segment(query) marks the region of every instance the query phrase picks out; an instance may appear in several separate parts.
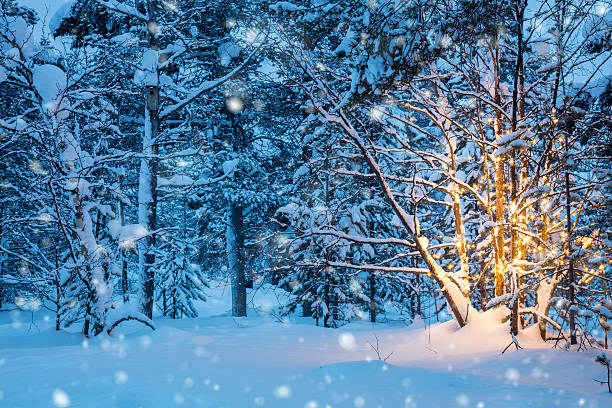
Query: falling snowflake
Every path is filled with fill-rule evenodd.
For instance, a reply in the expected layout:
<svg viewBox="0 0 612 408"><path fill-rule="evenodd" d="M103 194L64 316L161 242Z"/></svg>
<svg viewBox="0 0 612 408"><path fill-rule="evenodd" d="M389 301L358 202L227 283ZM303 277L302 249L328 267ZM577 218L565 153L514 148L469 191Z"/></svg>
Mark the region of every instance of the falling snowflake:
<svg viewBox="0 0 612 408"><path fill-rule="evenodd" d="M354 336L350 333L346 332L339 334L338 341L339 345L344 349L348 351L350 351L354 349L356 345L356 341Z"/></svg>
<svg viewBox="0 0 612 408"><path fill-rule="evenodd" d="M120 370L115 373L115 382L120 385L126 383L128 380L128 376L126 372Z"/></svg>
<svg viewBox="0 0 612 408"><path fill-rule="evenodd" d="M465 407L468 406L469 402L469 398L465 394L461 394L457 396L456 400L457 404L461 407Z"/></svg>
<svg viewBox="0 0 612 408"><path fill-rule="evenodd" d="M60 389L55 389L53 392L52 399L55 406L61 408L69 407L71 402L70 398L67 393Z"/></svg>
<svg viewBox="0 0 612 408"><path fill-rule="evenodd" d="M282 399L286 399L290 397L291 395L291 389L286 385L281 385L274 390L274 394L276 398Z"/></svg>
<svg viewBox="0 0 612 408"><path fill-rule="evenodd" d="M519 371L511 368L511 369L506 370L505 375L506 379L510 381L518 381L520 377Z"/></svg>
<svg viewBox="0 0 612 408"><path fill-rule="evenodd" d="M179 393L178 393L174 395L173 402L176 404L183 404L185 401L185 399L183 395Z"/></svg>

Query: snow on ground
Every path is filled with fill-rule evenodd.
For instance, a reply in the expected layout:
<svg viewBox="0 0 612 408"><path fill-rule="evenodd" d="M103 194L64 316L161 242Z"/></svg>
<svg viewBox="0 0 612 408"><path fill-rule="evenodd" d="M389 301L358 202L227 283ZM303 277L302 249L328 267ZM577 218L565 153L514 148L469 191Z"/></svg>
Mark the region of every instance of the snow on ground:
<svg viewBox="0 0 612 408"><path fill-rule="evenodd" d="M234 408L261 407L319 408L334 407L476 407L611 407L612 397L593 378L604 379L605 371L593 361L597 351L573 352L553 348L524 336L520 340L525 349L499 354L509 342L505 326L489 326L490 317L480 317L470 326L458 331L453 321L429 326L420 320L409 326L403 322L380 323L356 322L339 329L316 328L310 318L296 318L282 322L271 314L277 302L276 294L263 288L250 297L250 317L237 319L230 316L230 288L216 283L208 292L209 300L201 305L202 317L182 320L156 319L156 332L135 323L126 324L110 336L86 339L75 333L53 331L53 318L46 312L0 311L0 407L230 407ZM375 345L377 336L382 358L393 352L386 362L379 361L370 344Z"/></svg>

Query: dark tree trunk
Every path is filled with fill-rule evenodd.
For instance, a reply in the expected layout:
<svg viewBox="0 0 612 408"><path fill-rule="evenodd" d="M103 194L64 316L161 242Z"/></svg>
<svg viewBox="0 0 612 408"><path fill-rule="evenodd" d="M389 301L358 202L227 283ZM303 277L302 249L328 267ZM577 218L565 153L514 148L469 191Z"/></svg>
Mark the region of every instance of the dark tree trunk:
<svg viewBox="0 0 612 408"><path fill-rule="evenodd" d="M370 273L369 279L370 297L369 310L370 322L376 322L376 317L377 307L375 299L376 295L375 279L374 274L375 273Z"/></svg>
<svg viewBox="0 0 612 408"><path fill-rule="evenodd" d="M312 305L313 294L308 291L306 291L306 296L308 296L308 298L302 300L302 316L305 317L312 317L313 315L313 310ZM314 289L316 293L316 283Z"/></svg>
<svg viewBox="0 0 612 408"><path fill-rule="evenodd" d="M244 247L243 224L243 211L242 207L234 203L230 203L227 210L229 218L226 228L226 249L231 277L232 301L232 316L247 316L246 297L246 281L244 271Z"/></svg>
<svg viewBox="0 0 612 408"><path fill-rule="evenodd" d="M311 317L313 316L312 303L309 298L308 300L304 300L302 304L302 316L305 317Z"/></svg>
<svg viewBox="0 0 612 408"><path fill-rule="evenodd" d="M330 311L329 290L329 272L328 274L327 269L326 267L324 274L324 302L327 309L327 313L323 316L323 326L326 327L330 327L329 324Z"/></svg>
<svg viewBox="0 0 612 408"><path fill-rule="evenodd" d="M3 291L4 286L4 282L3 280L4 270L3 268L4 264L4 253L0 252L0 310L2 307L4 289ZM3 204L0 204L0 219L3 219L4 212L3 211L4 207ZM0 245L2 242L2 230L0 226Z"/></svg>
<svg viewBox="0 0 612 408"><path fill-rule="evenodd" d="M90 314L91 310L89 302L89 298L88 303L86 308L86 312L84 324L82 334L87 337L89 336L90 326Z"/></svg>
<svg viewBox="0 0 612 408"><path fill-rule="evenodd" d="M61 303L60 305L61 299L61 294L60 287L59 276L57 276L56 287L56 313L55 330L58 331L60 330L60 317Z"/></svg>
<svg viewBox="0 0 612 408"><path fill-rule="evenodd" d="M417 288L416 292L417 302L417 314L420 318L422 316L421 303L421 278L420 274L416 274L416 284ZM413 262L415 267L418 267L418 259L415 257Z"/></svg>
<svg viewBox="0 0 612 408"><path fill-rule="evenodd" d="M122 289L123 299L124 303L130 302L129 301L129 297L128 276L128 267L126 259L124 259L126 258L122 259ZM123 254L124 258L125 254Z"/></svg>

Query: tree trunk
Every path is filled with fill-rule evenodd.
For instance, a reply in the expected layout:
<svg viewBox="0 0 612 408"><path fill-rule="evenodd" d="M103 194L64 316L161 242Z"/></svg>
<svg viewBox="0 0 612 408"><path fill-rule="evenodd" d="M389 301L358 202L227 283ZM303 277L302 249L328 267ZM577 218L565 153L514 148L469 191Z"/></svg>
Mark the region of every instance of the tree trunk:
<svg viewBox="0 0 612 408"><path fill-rule="evenodd" d="M504 167L504 156L497 156L495 162L495 237L497 250L495 252L495 296L501 296L506 293L505 280L505 254L504 231L504 198L506 177ZM497 49L494 54L495 58L495 103L501 107L501 97L499 79L499 52ZM496 108L495 113L495 140L501 139L504 135L503 129L502 114L500 110Z"/></svg>
<svg viewBox="0 0 612 408"><path fill-rule="evenodd" d="M54 283L56 291L56 295L55 306L56 308L55 312L56 316L55 323L55 330L59 332L61 325L62 301L61 282L61 278L59 273L60 263L59 248L56 244L55 249L55 274L53 283ZM59 242L59 237L57 239Z"/></svg>
<svg viewBox="0 0 612 408"><path fill-rule="evenodd" d="M90 320L91 314L90 316L91 309L90 302L88 298L86 309L84 322L82 334L87 337L89 337L90 325Z"/></svg>
<svg viewBox="0 0 612 408"><path fill-rule="evenodd" d="M61 298L61 294L60 287L59 276L56 276L56 312L55 331L59 331L61 326L60 323L60 317L61 304L60 306Z"/></svg>
<svg viewBox="0 0 612 408"><path fill-rule="evenodd" d="M303 300L302 305L302 316L305 317L312 317L313 313L312 306L312 301L309 299L305 299L307 300Z"/></svg>
<svg viewBox="0 0 612 408"><path fill-rule="evenodd" d="M129 302L129 296L128 275L128 267L127 260L124 258L126 254L122 254L122 291L124 304Z"/></svg>
<svg viewBox="0 0 612 408"><path fill-rule="evenodd" d="M461 289L464 295L469 295L470 288L469 275L469 266L467 256L467 249L465 239L465 229L463 224L459 193L457 190L459 187L455 185L451 193L451 197L453 201L453 211L455 222L455 231L456 235L455 239L460 261L460 271L459 275L462 284Z"/></svg>
<svg viewBox="0 0 612 408"><path fill-rule="evenodd" d="M570 343L573 344L577 344L575 314L573 308L575 304L575 283L572 241L573 241L572 232L571 206L570 183L570 173L568 168L565 173L566 212L567 224L567 242L566 246L567 250L568 266L568 279L569 283L568 298L570 304L569 313ZM566 154L569 154L568 138L567 134L565 138L566 150Z"/></svg>
<svg viewBox="0 0 612 408"><path fill-rule="evenodd" d="M154 301L155 271L154 272L156 239L154 233L156 226L157 194L156 190L157 184L158 162L157 156L158 152L157 138L159 130L159 118L158 114L159 102L159 86L147 86L145 93L146 103L145 108L145 119L143 141L143 153L145 157L141 160L139 183L139 214L138 218L139 224L145 226L149 234L139 245L139 270L142 281L142 294L141 307L143 312L147 317L152 318ZM148 27L149 27L148 37L150 50L158 50L157 40L152 30L155 24L154 8L151 1L147 2L149 17Z"/></svg>
<svg viewBox="0 0 612 408"><path fill-rule="evenodd" d="M417 314L421 319L422 315L421 294L421 278L420 274L416 274L416 290L417 310ZM413 265L414 267L418 267L418 259L415 257L413 257Z"/></svg>
<svg viewBox="0 0 612 408"><path fill-rule="evenodd" d="M465 326L468 321L470 309L472 309L469 297L466 296L461 289L461 283L457 282L453 275L446 272L436 261L425 246L423 237L417 237L415 241L417 249L420 253L426 265L431 272L432 276L438 283L443 290L443 294L452 313L460 327Z"/></svg>
<svg viewBox="0 0 612 408"><path fill-rule="evenodd" d="M542 340L546 341L546 330L548 323L542 316L548 316L550 308L550 303L554 293L562 279L562 274L557 273L556 275L550 278L541 278L540 282L536 291L535 308L538 314L538 326Z"/></svg>
<svg viewBox="0 0 612 408"><path fill-rule="evenodd" d="M330 327L329 323L330 311L330 299L329 292L330 271L328 266L324 270L324 303L327 310L323 317L323 327Z"/></svg>
<svg viewBox="0 0 612 408"><path fill-rule="evenodd" d="M83 262L82 267L86 270L85 278L80 277L85 283L87 288L86 307L84 322L82 334L88 337L90 332L91 319L93 316L91 315L92 305L94 304L96 295L95 292L96 288L95 284L92 284L93 279L92 278L89 247L87 242L80 237L77 231L83 231L85 226L82 198L78 187L75 187L75 189L71 191L73 208L75 213L74 223L75 229L73 238L79 240L79 246Z"/></svg>
<svg viewBox="0 0 612 408"><path fill-rule="evenodd" d="M374 273L370 273L369 280L370 291L369 314L370 318L370 322L376 322L376 314L377 308L375 299L376 293L376 291Z"/></svg>
<svg viewBox="0 0 612 408"><path fill-rule="evenodd" d="M226 225L226 250L231 278L232 300L232 316L247 316L246 297L246 283L244 271L244 247L243 224L243 208L234 203L229 203L227 210L228 219Z"/></svg>
<svg viewBox="0 0 612 408"><path fill-rule="evenodd" d="M122 250L120 252L120 260L122 267L122 276L121 281L123 301L124 303L128 303L129 301L128 272L128 268L126 256L126 252ZM125 212L124 203L119 199L118 205L118 209L120 213L119 218L122 226L126 225L125 224Z"/></svg>
<svg viewBox="0 0 612 408"><path fill-rule="evenodd" d="M3 289L5 284L3 278L4 274L4 270L3 268L5 255L3 251L0 251L0 310L2 307L3 298L4 294L4 290ZM3 219L4 213L4 205L0 203L0 219ZM0 225L0 245L1 243L3 247L4 246L4 242L2 238L2 229Z"/></svg>
<svg viewBox="0 0 612 408"><path fill-rule="evenodd" d="M302 297L302 316L305 317L313 317L313 310L312 306L313 300L312 301L314 294L307 290L304 296L309 296L306 298ZM316 284L315 286L315 292L316 290ZM307 274L310 275L310 272ZM307 279L308 281L311 279ZM276 276L276 272L275 275L273 276Z"/></svg>
<svg viewBox="0 0 612 408"><path fill-rule="evenodd" d="M515 133L518 129L518 115L524 116L524 107L522 103L524 98L523 93L523 20L526 3L520 2L515 2L514 7L515 16L517 24L517 56L514 75L514 84L512 98L512 110L511 129ZM521 224L522 218L518 212L517 205L518 186L519 182L518 177L517 164L521 164L521 160L517 158L516 152L513 151L510 166L512 214L511 215L511 255L512 261L522 258L524 253L521 247L520 238L518 232L518 228ZM520 309L522 308L523 298L520 293L521 288L523 284L523 278L519 271L514 270L517 276L515 276L516 284L514 291L518 291L516 301L512 303L511 320L512 334L516 335L523 325L520 316Z"/></svg>
<svg viewBox="0 0 612 408"><path fill-rule="evenodd" d="M373 156L356 130L342 109L338 110L339 117L330 113L318 104L317 108L323 119L331 123L339 125L360 150L362 156L372 170L382 189L385 197L400 220L404 228L412 235L419 253L429 270L431 275L438 283L442 289L448 305L460 328L466 325L471 308L470 299L462 290L462 283L454 276L443 269L432 256L428 249L428 239L420 234L420 228L416 214L412 218L397 201L392 190L379 166L377 159Z"/></svg>
<svg viewBox="0 0 612 408"><path fill-rule="evenodd" d="M152 318L154 294L155 271L154 273L156 237L153 232L156 228L156 217L157 203L156 184L158 164L157 159L152 157L157 155L157 145L153 142L156 138L159 124L155 112L146 110L145 114L148 118L145 122L145 134L143 142L143 152L147 157L142 159L141 164L139 186L139 223L147 229L149 235L142 240L139 246L139 266L142 282L142 298L141 305L143 313L148 317Z"/></svg>
<svg viewBox="0 0 612 408"><path fill-rule="evenodd" d="M602 275L601 280L604 300L607 300L607 293L605 277L605 273L603 269L601 271ZM604 347L607 351L608 347L608 330L604 330Z"/></svg>
<svg viewBox="0 0 612 408"><path fill-rule="evenodd" d="M570 190L570 169L566 166L565 175L566 217L567 239L566 247L568 263L568 275L569 285L568 298L570 305L569 312L570 344L577 344L576 333L575 315L573 309L575 302L575 292L574 283L575 279L572 252L573 252L572 243L571 199ZM564 52L564 38L562 34L565 30L566 4L557 0L555 3L558 8L559 13L556 17L556 21L558 33L557 38L556 51L561 60ZM554 116L556 113L556 107L559 88L561 86L562 64L559 62L555 74L555 85L554 83L552 106ZM566 132L564 141L566 157L569 157L569 138ZM551 127L552 136L554 136L557 121L553 119Z"/></svg>

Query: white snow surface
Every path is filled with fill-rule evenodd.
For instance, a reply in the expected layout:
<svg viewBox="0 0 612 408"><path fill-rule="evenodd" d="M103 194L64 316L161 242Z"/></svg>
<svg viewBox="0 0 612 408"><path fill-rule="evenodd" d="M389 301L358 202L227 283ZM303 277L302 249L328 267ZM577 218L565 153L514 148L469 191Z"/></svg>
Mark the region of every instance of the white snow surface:
<svg viewBox="0 0 612 408"><path fill-rule="evenodd" d="M113 224L113 231L119 238L120 245L131 245L141 239L150 234L145 225L141 224L134 224L126 225L122 227L115 227L116 224Z"/></svg>
<svg viewBox="0 0 612 408"><path fill-rule="evenodd" d="M44 104L54 102L61 94L65 90L67 83L67 77L63 70L56 66L49 64L46 64L33 67L33 80L35 88L41 97Z"/></svg>
<svg viewBox="0 0 612 408"><path fill-rule="evenodd" d="M230 286L224 282L213 282L207 292L208 302L198 303L201 318L175 320L157 317L155 332L136 322L123 323L109 336L105 334L88 340L78 333L79 328L55 333L53 315L43 308L37 311L0 311L0 406L5 407L232 407L293 407L297 408L354 407L469 407L490 408L517 407L610 407L612 396L592 378L604 379L605 373L593 359L601 350L568 351L535 341L530 333L518 335L523 349L517 351L512 346L503 356L500 351L509 344L508 325L492 325L498 311L472 317L468 326L460 330L453 321L429 325L419 319L410 325L399 321L383 323L356 322L338 329L315 327L312 319L295 317L285 321L276 320L277 294L265 285L249 292L249 318L230 317ZM379 361L370 344L375 344L377 336L382 357L393 352L386 362Z"/></svg>
<svg viewBox="0 0 612 408"><path fill-rule="evenodd" d="M171 178L166 178L158 177L158 187L181 187L190 186L194 184L194 180L190 177L186 175L177 175L172 176Z"/></svg>
<svg viewBox="0 0 612 408"><path fill-rule="evenodd" d="M76 2L76 0L68 0L59 6L59 7L51 16L48 23L49 29L51 34L55 33L60 26L63 20L68 16L70 11L72 7Z"/></svg>

